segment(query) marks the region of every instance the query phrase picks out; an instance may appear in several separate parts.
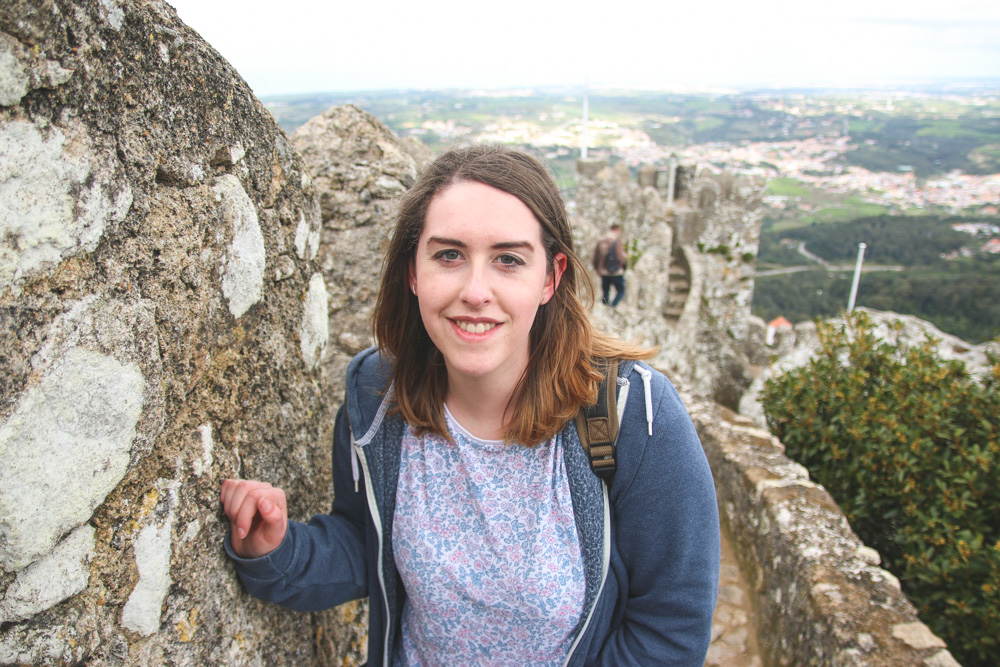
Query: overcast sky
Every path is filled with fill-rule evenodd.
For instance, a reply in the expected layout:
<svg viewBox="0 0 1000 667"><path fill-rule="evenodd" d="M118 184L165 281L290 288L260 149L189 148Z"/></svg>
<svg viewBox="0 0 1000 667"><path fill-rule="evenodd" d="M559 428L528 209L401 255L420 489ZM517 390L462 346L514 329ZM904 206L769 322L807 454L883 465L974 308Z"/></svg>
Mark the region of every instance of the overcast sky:
<svg viewBox="0 0 1000 667"><path fill-rule="evenodd" d="M616 1L511 0L478 3L465 0L346 0L168 0L182 18L236 67L258 96L302 92L392 89L489 88L542 85L645 86L653 88L859 85L889 82L920 82L950 78L1000 78L1000 0L754 0Z"/></svg>

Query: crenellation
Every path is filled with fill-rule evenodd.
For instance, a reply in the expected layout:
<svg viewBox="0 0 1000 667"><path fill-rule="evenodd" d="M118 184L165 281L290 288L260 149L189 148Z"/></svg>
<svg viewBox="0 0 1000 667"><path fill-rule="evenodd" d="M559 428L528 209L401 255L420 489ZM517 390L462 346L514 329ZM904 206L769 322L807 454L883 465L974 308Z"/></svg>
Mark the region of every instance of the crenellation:
<svg viewBox="0 0 1000 667"><path fill-rule="evenodd" d="M593 159L578 162L578 185L571 207L576 244L587 255L601 233L612 221L622 225L625 240L635 239L642 256L626 273L626 296L610 324L627 337L635 337L661 347L657 363L691 379L698 390L734 409L751 380L752 370L745 348L750 332L750 313L761 218L762 181L742 175L734 175L697 165L681 165L675 160L666 168L642 165L634 183L624 163L610 165L607 160ZM666 200L661 185L666 178ZM598 313L612 317L599 306ZM672 200L671 185L678 196Z"/></svg>

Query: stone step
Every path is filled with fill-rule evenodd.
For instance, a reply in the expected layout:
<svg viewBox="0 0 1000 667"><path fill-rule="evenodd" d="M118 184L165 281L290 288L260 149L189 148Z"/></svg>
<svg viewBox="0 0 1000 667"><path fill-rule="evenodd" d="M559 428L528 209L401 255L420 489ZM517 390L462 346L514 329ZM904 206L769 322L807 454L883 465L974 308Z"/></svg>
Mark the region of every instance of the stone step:
<svg viewBox="0 0 1000 667"><path fill-rule="evenodd" d="M687 293L690 289L690 285L688 281L684 280L671 280L668 284L668 291L678 293Z"/></svg>
<svg viewBox="0 0 1000 667"><path fill-rule="evenodd" d="M664 307L663 312L664 317L668 318L679 319L683 313L684 309L682 304L680 307L672 305L668 305Z"/></svg>
<svg viewBox="0 0 1000 667"><path fill-rule="evenodd" d="M669 307L674 307L683 309L686 302L686 298L676 298L677 295L668 295L668 298L666 300L666 305Z"/></svg>

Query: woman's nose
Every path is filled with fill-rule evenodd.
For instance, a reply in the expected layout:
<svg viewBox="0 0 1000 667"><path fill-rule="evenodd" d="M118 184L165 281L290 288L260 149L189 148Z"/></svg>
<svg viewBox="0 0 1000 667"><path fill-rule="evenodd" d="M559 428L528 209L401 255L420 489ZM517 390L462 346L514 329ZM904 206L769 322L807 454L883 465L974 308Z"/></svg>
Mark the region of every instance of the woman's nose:
<svg viewBox="0 0 1000 667"><path fill-rule="evenodd" d="M480 307L490 302L492 295L492 291L485 268L476 266L472 266L468 274L468 280L462 289L461 296L462 301L472 307Z"/></svg>

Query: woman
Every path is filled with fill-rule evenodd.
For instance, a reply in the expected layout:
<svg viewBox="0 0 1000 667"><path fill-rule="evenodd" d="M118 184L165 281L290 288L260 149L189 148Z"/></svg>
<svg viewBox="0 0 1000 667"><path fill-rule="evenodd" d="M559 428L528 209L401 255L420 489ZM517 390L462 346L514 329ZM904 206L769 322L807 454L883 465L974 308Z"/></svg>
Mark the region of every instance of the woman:
<svg viewBox="0 0 1000 667"><path fill-rule="evenodd" d="M577 291L593 296L585 268L574 253L566 211L548 171L531 156L501 147L479 146L447 152L433 163L403 199L383 271L373 324L379 347L359 354L348 367L346 399L334 426L334 509L303 524L287 521L284 493L265 483L227 479L220 495L231 526L225 544L249 593L297 610L316 610L370 596L369 662L388 665L480 664L491 665L703 665L719 578L719 524L711 475L689 417L668 379L637 360L649 355L595 331ZM603 359L620 359L618 378L620 426L616 474L605 484L591 469L573 421L581 407L595 403Z"/></svg>

